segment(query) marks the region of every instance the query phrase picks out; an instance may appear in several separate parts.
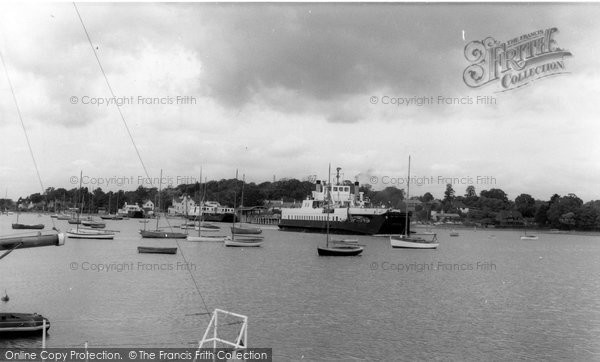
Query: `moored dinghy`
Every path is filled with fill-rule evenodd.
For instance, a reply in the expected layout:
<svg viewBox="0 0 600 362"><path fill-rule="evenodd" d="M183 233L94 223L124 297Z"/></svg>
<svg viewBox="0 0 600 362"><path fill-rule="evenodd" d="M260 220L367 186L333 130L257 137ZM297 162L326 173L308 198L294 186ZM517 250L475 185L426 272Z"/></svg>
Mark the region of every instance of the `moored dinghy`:
<svg viewBox="0 0 600 362"><path fill-rule="evenodd" d="M233 223L231 229L232 233L231 236L227 236L224 241L225 246L230 247L260 247L264 241L262 236L256 235L262 232L262 230L258 228L244 228L236 227L235 222L237 215L237 211L235 203L235 192L234 194L234 214ZM241 229L247 229L251 232L247 233L237 233ZM242 186L242 195L241 199L243 200L243 184L245 181L243 181ZM236 171L236 181L237 179L237 169ZM242 178L245 180L245 176Z"/></svg>
<svg viewBox="0 0 600 362"><path fill-rule="evenodd" d="M69 238L74 239L114 239L115 233L111 231L101 230L95 229L79 228L69 230L66 234Z"/></svg>
<svg viewBox="0 0 600 362"><path fill-rule="evenodd" d="M220 236L212 235L210 236L202 235L202 232L215 232L221 229L217 226L203 222L204 214L204 202L206 190L206 183L205 186L199 207L199 220L198 225L194 228L199 231L197 236L187 235L187 240L194 242L224 242L227 237L225 236ZM200 180L202 180L202 174L200 174Z"/></svg>
<svg viewBox="0 0 600 362"><path fill-rule="evenodd" d="M169 231L164 231L159 229L159 225L160 213L156 214L156 230L140 230L141 238L150 238L173 239L184 239L188 236L184 233ZM159 212L160 212L161 206L162 174L162 169L160 172L159 190L158 195L159 193L159 203L158 208Z"/></svg>
<svg viewBox="0 0 600 362"><path fill-rule="evenodd" d="M390 235L390 243L393 248L420 249L435 249L440 245L437 241L437 236L435 233L419 234L424 236L417 236L417 234L411 235L409 231L409 225L408 203L405 202L405 213L406 215L404 229L404 234L400 235ZM407 191L406 200L409 200L410 180L410 157L409 155L407 185Z"/></svg>
<svg viewBox="0 0 600 362"><path fill-rule="evenodd" d="M331 204L331 167L329 164L329 180L326 189L327 193L326 198L327 204L324 212L327 212L326 233L326 245L317 247L318 255L321 256L355 256L361 254L364 250L362 246L358 245L358 241L354 239L330 240L330 227L329 227Z"/></svg>
<svg viewBox="0 0 600 362"><path fill-rule="evenodd" d="M38 335L44 327L44 319L46 331L50 328L50 323L48 319L36 313L0 313L0 338L7 337L9 338L14 337L19 337L29 335Z"/></svg>
<svg viewBox="0 0 600 362"><path fill-rule="evenodd" d="M153 238L176 239L184 239L188 236L184 233L177 232L173 232L158 230L151 231L149 230L140 230L140 235L141 233L142 238Z"/></svg>
<svg viewBox="0 0 600 362"><path fill-rule="evenodd" d="M263 236L247 236L231 234L233 235L230 238L229 236L225 237L224 242L225 246L230 247L260 247L264 241Z"/></svg>
<svg viewBox="0 0 600 362"><path fill-rule="evenodd" d="M255 227L248 227L239 225L237 226L233 226L231 227L231 231L236 234L251 235L255 235L260 234L262 233L262 229Z"/></svg>
<svg viewBox="0 0 600 362"><path fill-rule="evenodd" d="M176 254L177 252L177 247L156 247L138 246L138 253L144 253L165 254Z"/></svg>
<svg viewBox="0 0 600 362"><path fill-rule="evenodd" d="M435 234L431 239L427 239L423 237L414 236L398 235L390 235L390 241L392 248L397 248L420 249L435 249L439 246L439 242L437 242L437 237Z"/></svg>
<svg viewBox="0 0 600 362"><path fill-rule="evenodd" d="M528 234L526 230L524 234L519 238L522 240L538 240L538 235Z"/></svg>

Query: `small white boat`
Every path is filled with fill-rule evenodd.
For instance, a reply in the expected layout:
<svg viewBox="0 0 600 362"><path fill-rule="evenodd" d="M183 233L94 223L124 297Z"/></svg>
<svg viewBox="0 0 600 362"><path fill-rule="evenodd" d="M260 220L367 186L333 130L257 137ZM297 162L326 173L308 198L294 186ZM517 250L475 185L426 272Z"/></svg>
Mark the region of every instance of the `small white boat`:
<svg viewBox="0 0 600 362"><path fill-rule="evenodd" d="M72 229L65 233L69 238L76 239L114 239L115 233L107 231L95 229L86 229L81 228L77 229Z"/></svg>
<svg viewBox="0 0 600 362"><path fill-rule="evenodd" d="M409 231L408 218L409 212L407 203L404 204L406 205L405 212L405 218L404 235L391 235L389 237L392 248L422 249L436 249L438 246L437 237L435 233L427 234L418 234L424 237L417 236L417 234L410 234ZM406 199L409 200L410 180L410 172L411 158L409 154L408 166L407 189Z"/></svg>
<svg viewBox="0 0 600 362"><path fill-rule="evenodd" d="M520 237L521 240L538 240L538 236L536 235L530 234L529 235L525 229L524 233L525 234Z"/></svg>
<svg viewBox="0 0 600 362"><path fill-rule="evenodd" d="M452 237L458 237L459 235L459 233L455 230L451 230L450 234L448 234Z"/></svg>
<svg viewBox="0 0 600 362"><path fill-rule="evenodd" d="M227 236L224 241L226 247L260 247L264 241L262 236L241 236L237 235L234 238Z"/></svg>
<svg viewBox="0 0 600 362"><path fill-rule="evenodd" d="M390 235L390 241L392 248L398 248L421 249L436 249L439 245L435 234L433 234L433 238L429 240L421 237L416 236L396 235Z"/></svg>
<svg viewBox="0 0 600 362"><path fill-rule="evenodd" d="M205 235L194 236L188 235L186 240L193 242L212 242L210 241L218 242L222 242L226 240L227 236L203 236Z"/></svg>
<svg viewBox="0 0 600 362"><path fill-rule="evenodd" d="M197 226L193 228L198 231L209 232L215 232L220 231L220 229L210 228L202 226L200 227Z"/></svg>

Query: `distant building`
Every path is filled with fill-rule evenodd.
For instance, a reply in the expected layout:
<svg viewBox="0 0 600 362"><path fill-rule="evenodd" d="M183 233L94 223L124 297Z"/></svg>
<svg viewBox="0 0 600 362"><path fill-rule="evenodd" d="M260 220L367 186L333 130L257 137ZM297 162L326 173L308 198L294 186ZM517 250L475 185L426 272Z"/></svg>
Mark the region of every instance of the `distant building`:
<svg viewBox="0 0 600 362"><path fill-rule="evenodd" d="M455 213L448 213L433 211L431 211L431 219L437 222L457 221L460 219L460 215Z"/></svg>
<svg viewBox="0 0 600 362"><path fill-rule="evenodd" d="M124 214L128 214L131 212L137 212L142 211L142 210L137 203L135 204L128 204L129 203L125 202L121 210L120 208L119 213Z"/></svg>
<svg viewBox="0 0 600 362"><path fill-rule="evenodd" d="M195 202L189 195L184 195L180 197L174 197L173 200L172 205L168 210L169 215L188 215L192 213L196 206L197 206Z"/></svg>
<svg viewBox="0 0 600 362"><path fill-rule="evenodd" d="M524 220L521 213L515 210L502 210L497 214L496 219L496 225L500 227L519 227L524 225Z"/></svg>
<svg viewBox="0 0 600 362"><path fill-rule="evenodd" d="M416 207L423 204L420 200L414 199L410 199L408 200L404 200L399 203L398 209L402 211L406 210L407 209L412 212L416 211Z"/></svg>
<svg viewBox="0 0 600 362"><path fill-rule="evenodd" d="M271 211L276 211L280 212L282 208L297 208L301 207L302 203L303 202L296 202L295 200L292 202L284 202L282 198L281 200L265 200L263 204L266 208L268 211L273 212Z"/></svg>
<svg viewBox="0 0 600 362"><path fill-rule="evenodd" d="M154 211L155 206L153 202L150 200L146 200L142 206L142 208L146 211Z"/></svg>

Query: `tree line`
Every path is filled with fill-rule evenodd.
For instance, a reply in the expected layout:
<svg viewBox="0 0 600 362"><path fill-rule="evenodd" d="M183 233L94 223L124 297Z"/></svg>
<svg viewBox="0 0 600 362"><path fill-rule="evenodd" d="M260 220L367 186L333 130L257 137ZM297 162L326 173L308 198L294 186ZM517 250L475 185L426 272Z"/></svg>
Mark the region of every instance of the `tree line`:
<svg viewBox="0 0 600 362"><path fill-rule="evenodd" d="M202 200L215 201L230 207L234 205L252 206L263 205L269 200L288 202L304 200L314 189L314 183L306 180L284 179L272 182L249 183L236 179L222 179L203 183L183 184L161 190L160 196L157 187L148 188L141 186L132 191L105 192L101 188L91 189L87 187L68 189L49 187L44 194L35 193L17 200L0 199L0 210L28 209L31 204L31 210L59 212L74 208L81 208L85 211L94 213L101 209L114 214L124 203L141 205L150 199L162 212L172 205L173 199L187 194L197 202ZM410 198L419 202L414 211L416 219L425 221L430 219L431 211L458 214L463 222L473 222L493 224L497 219L499 214L506 211L518 211L526 223L534 223L539 226L563 229L596 230L600 229L600 200L584 202L574 194L562 196L554 194L546 201L534 199L531 195L523 193L511 201L503 190L494 188L477 193L474 186L468 186L463 195L457 195L452 185L448 183L442 199L436 199L430 192ZM405 191L392 186L379 191L374 191L370 185L364 185L359 188L372 206L404 209ZM352 185L351 181L345 180L343 184Z"/></svg>

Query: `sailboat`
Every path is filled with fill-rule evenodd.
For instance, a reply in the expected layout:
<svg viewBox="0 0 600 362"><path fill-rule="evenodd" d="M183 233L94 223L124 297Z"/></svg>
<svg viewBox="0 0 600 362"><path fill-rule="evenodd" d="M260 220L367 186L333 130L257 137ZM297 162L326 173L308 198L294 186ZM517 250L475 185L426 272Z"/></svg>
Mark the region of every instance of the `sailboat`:
<svg viewBox="0 0 600 362"><path fill-rule="evenodd" d="M33 225L27 224L20 224L19 221L19 214L21 213L17 213L17 222L12 224L12 229L35 229L39 230L40 229L44 229L44 224L37 224Z"/></svg>
<svg viewBox="0 0 600 362"><path fill-rule="evenodd" d="M235 191L234 194L234 211L233 224L231 228L232 233L231 236L227 236L225 240L224 239L225 246L232 247L260 247L264 241L262 236L256 235L240 234L236 232L237 228L236 229L235 223L237 212L235 202Z"/></svg>
<svg viewBox="0 0 600 362"><path fill-rule="evenodd" d="M101 215L100 218L104 220L123 220L123 217L116 214L111 214L111 203L112 193L108 195L110 196L109 197L108 214L105 215ZM118 192L117 194L117 210L118 208Z"/></svg>
<svg viewBox="0 0 600 362"><path fill-rule="evenodd" d="M101 230L90 228L80 228L79 226L81 223L80 216L83 210L83 195L81 195L81 203L80 210L77 214L77 220L75 220L76 228L70 230L66 233L69 238L76 239L114 239L115 233L111 231L105 230ZM80 174L80 194L82 186L81 184L82 176L82 171ZM68 221L71 223L71 220Z"/></svg>
<svg viewBox="0 0 600 362"><path fill-rule="evenodd" d="M390 235L390 241L392 248L424 249L434 249L438 247L437 236L436 234L427 234L425 239L425 233L423 237L409 234L409 224L408 203L409 197L410 175L410 163L411 159L409 155L407 186L407 192L405 204L405 221L404 234L400 235Z"/></svg>
<svg viewBox="0 0 600 362"><path fill-rule="evenodd" d="M527 230L525 230L524 235L523 235L519 238L522 240L537 240L539 239L537 235L529 234L528 235Z"/></svg>
<svg viewBox="0 0 600 362"><path fill-rule="evenodd" d="M159 199L158 212L156 216L156 230L153 231L144 229L139 231L142 238L156 238L171 239L175 238L180 239L184 239L188 236L184 233L159 230L159 225L161 202L162 180L162 169L160 173L159 190Z"/></svg>
<svg viewBox="0 0 600 362"><path fill-rule="evenodd" d="M326 188L327 192L327 204L324 210L327 214L326 229L326 243L325 247L317 247L318 255L321 256L355 256L361 254L364 249L361 245L358 245L358 241L353 239L334 240L330 240L330 213L332 209L331 204L331 165L329 165L329 180Z"/></svg>
<svg viewBox="0 0 600 362"><path fill-rule="evenodd" d="M188 235L187 238L188 241L197 242L213 241L218 242L224 242L227 237L225 236L209 235L211 236L202 235L202 231L209 231L213 232L219 230L219 228L215 226L208 228L203 223L203 216L204 202L206 194L206 182L205 185L201 200L199 204L199 210L198 214L199 222L197 228L198 232L197 236ZM202 180L202 175L199 179Z"/></svg>
<svg viewBox="0 0 600 362"><path fill-rule="evenodd" d="M235 221L237 213L235 211L233 220L234 220L233 226L230 228L233 234L255 235L263 233L261 228L255 227L249 227L235 224ZM244 199L244 193L245 175L243 175L243 179L241 197L240 208L239 206L240 215ZM241 216L240 219L241 221Z"/></svg>

